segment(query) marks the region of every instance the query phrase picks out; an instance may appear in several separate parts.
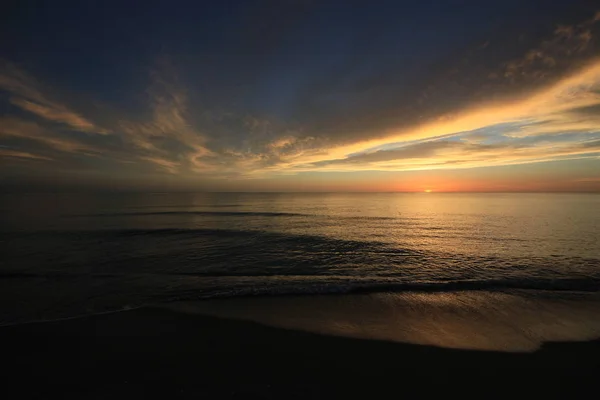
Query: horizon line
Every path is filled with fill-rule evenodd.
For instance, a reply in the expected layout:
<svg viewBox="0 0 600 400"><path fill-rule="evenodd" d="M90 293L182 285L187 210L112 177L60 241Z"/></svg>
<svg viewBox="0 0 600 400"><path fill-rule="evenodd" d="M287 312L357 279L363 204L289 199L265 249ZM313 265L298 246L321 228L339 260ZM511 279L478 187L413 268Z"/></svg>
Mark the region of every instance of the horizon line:
<svg viewBox="0 0 600 400"><path fill-rule="evenodd" d="M600 194L600 191L530 191L520 190L512 191L508 190L498 191L432 191L428 192L424 191L153 191L119 190L86 190L64 191L0 191L0 195L13 194L425 194L429 195L436 194Z"/></svg>

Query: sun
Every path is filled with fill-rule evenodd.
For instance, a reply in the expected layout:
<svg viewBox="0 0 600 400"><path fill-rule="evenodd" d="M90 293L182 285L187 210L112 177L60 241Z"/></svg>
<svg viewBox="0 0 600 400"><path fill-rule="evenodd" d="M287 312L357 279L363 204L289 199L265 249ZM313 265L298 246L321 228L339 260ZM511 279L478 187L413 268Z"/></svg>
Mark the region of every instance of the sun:
<svg viewBox="0 0 600 400"><path fill-rule="evenodd" d="M424 192L426 193L430 193L433 191L430 189L425 189Z"/></svg>

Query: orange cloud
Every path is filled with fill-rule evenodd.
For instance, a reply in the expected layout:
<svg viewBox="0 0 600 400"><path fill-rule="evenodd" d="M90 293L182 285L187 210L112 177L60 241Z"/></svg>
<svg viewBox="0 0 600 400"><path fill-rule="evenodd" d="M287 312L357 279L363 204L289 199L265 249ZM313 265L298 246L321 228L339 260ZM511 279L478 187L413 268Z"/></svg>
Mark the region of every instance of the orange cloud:
<svg viewBox="0 0 600 400"><path fill-rule="evenodd" d="M163 159L156 157L140 157L141 160L147 161L160 167L160 168L165 170L173 174L177 172L180 165L179 163L164 159Z"/></svg>
<svg viewBox="0 0 600 400"><path fill-rule="evenodd" d="M45 161L53 161L53 159L48 157L34 154L27 152L13 150L5 149L0 149L0 157L6 157L22 159L44 160Z"/></svg>
<svg viewBox="0 0 600 400"><path fill-rule="evenodd" d="M44 144L57 150L68 153L98 154L99 150L80 142L56 136L53 132L45 128L34 122L28 121L13 117L0 117L0 136L8 136L33 140Z"/></svg>
<svg viewBox="0 0 600 400"><path fill-rule="evenodd" d="M94 124L93 124L82 117L62 107L49 107L20 98L11 100L11 103L20 107L24 110L28 111L50 121L63 123L78 131L93 132L97 130Z"/></svg>
<svg viewBox="0 0 600 400"><path fill-rule="evenodd" d="M49 121L63 124L76 131L80 131L88 133L105 134L109 133L108 130L101 128L65 106L55 101L50 100L48 96L42 92L39 84L31 77L13 65L5 62L0 64L0 88L10 92L13 96L9 101L14 105L37 116Z"/></svg>
<svg viewBox="0 0 600 400"><path fill-rule="evenodd" d="M345 163L336 161L351 160L353 154L371 152L380 147L393 144L397 147L408 145L415 141L434 141L504 124L514 124L516 128L508 137L522 138L553 134L588 133L600 132L600 117L593 113L577 114L572 111L587 108L600 107L600 61L596 61L586 68L546 88L533 93L522 99L477 107L440 120L397 132L391 132L384 138L324 149L317 153L295 155L282 161L276 168L269 168L269 172L276 171L345 171L368 170L407 170L453 168L469 168L479 166L516 164L547 161L561 157L597 153L598 149L589 147L577 142L549 143L517 149L507 146L494 149L480 148L480 152L470 151L465 147L455 147L421 157L413 157L409 160L364 162Z"/></svg>
<svg viewBox="0 0 600 400"><path fill-rule="evenodd" d="M173 158L180 158L181 154L173 154L157 145L161 138L174 140L190 149L191 155L186 156L193 167L204 166L202 159L214 153L206 147L207 137L192 126L187 117L187 98L183 89L157 71L152 74L154 81L148 92L150 96L150 106L152 113L152 118L147 121L137 121L123 120L119 121L117 129L124 134L124 139L143 151L143 155L138 158L166 168L169 172L173 172L182 165L180 160L173 160ZM172 78L173 72L166 74ZM166 68L168 73L172 68Z"/></svg>

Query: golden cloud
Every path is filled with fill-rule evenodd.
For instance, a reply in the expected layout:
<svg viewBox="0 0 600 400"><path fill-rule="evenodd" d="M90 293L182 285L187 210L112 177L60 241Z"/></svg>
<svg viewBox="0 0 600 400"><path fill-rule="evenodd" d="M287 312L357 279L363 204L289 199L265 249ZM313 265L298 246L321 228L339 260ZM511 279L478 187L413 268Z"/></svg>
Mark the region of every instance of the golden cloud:
<svg viewBox="0 0 600 400"><path fill-rule="evenodd" d="M96 125L64 105L50 99L48 95L44 94L38 82L23 71L11 64L5 62L0 64L0 88L7 91L12 94L10 101L12 104L26 111L36 115L48 121L63 124L76 131L99 134L108 134L109 131Z"/></svg>
<svg viewBox="0 0 600 400"><path fill-rule="evenodd" d="M38 155L32 153L21 151L6 149L0 149L0 157L7 157L21 159L38 160L49 161L53 161L53 159L49 157Z"/></svg>
<svg viewBox="0 0 600 400"><path fill-rule="evenodd" d="M308 154L296 154L282 161L277 168L269 168L268 173L274 170L317 171L390 170L404 170L470 167L492 165L502 165L548 161L558 157L575 156L598 152L599 149L586 147L574 142L542 144L516 150L509 146L492 151L480 149L481 155L479 159L473 159L477 152L472 147L470 152L457 147L423 157L397 162L339 162L343 160L351 161L352 155L372 152L379 148L393 144L398 148L416 141L434 141L503 124L515 124L517 128L507 136L517 138L531 137L552 134L569 134L585 132L589 133L600 132L600 117L593 113L581 114L573 111L586 108L600 107L600 61L595 61L585 68L551 86L530 94L524 98L476 107L422 125L396 132L392 132L380 139L357 142L352 144L324 149L320 152Z"/></svg>

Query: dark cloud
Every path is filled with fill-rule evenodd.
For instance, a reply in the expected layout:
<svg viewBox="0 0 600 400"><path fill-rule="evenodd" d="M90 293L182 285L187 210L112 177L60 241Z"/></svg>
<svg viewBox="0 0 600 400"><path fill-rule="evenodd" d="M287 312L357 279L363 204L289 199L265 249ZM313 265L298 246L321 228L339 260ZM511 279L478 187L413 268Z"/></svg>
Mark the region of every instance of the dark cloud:
<svg viewBox="0 0 600 400"><path fill-rule="evenodd" d="M592 140L594 141L589 141L582 144L582 145L584 148L595 149L600 149L600 140Z"/></svg>
<svg viewBox="0 0 600 400"><path fill-rule="evenodd" d="M299 94L295 107L297 118L306 122L313 135L320 136L339 142L351 142L361 138L382 136L391 129L400 130L472 106L501 99L521 96L554 82L584 65L598 54L599 48L600 23L591 19L589 11L583 20L573 21L573 25L544 24L545 30L535 26L535 19L522 31L507 30L508 21L487 34L492 38L482 47L481 40L450 53L441 52L441 56L419 64L416 70L408 72L405 64L411 58L403 58L387 66L387 70L376 70L371 76L353 84L344 83L345 74L352 74L344 69L334 71ZM519 46L514 45L525 32L532 36Z"/></svg>
<svg viewBox="0 0 600 400"><path fill-rule="evenodd" d="M580 114L586 116L600 117L600 104L596 104L594 105L586 106L582 107L578 107L570 110L569 112L575 114Z"/></svg>

